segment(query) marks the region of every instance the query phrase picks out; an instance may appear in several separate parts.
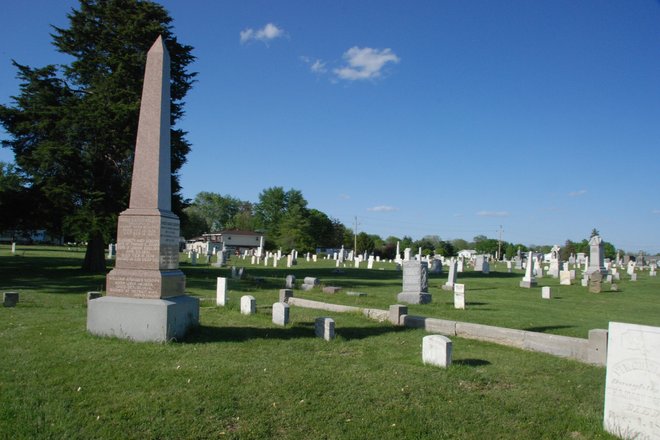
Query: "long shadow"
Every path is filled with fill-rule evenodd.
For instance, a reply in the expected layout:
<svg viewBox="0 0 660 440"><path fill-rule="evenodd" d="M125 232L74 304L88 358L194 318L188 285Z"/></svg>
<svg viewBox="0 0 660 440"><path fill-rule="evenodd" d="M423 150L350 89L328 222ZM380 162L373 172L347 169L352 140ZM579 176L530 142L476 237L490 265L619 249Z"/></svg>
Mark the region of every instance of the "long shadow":
<svg viewBox="0 0 660 440"><path fill-rule="evenodd" d="M568 328L572 328L576 326L564 325L557 325L555 326L541 326L524 328L523 330L528 331L534 332L543 333L547 331L561 329Z"/></svg>
<svg viewBox="0 0 660 440"><path fill-rule="evenodd" d="M189 343L239 342L256 339L274 339L287 340L303 338L316 338L315 334L314 323L298 323L289 327L275 328L241 327L222 327L200 326L190 332L183 341ZM401 332L410 330L402 327L383 326L379 327L343 327L336 330L336 334L347 340L357 340L394 332Z"/></svg>
<svg viewBox="0 0 660 440"><path fill-rule="evenodd" d="M463 272L457 276L460 280L461 277L468 278L513 278L520 277L520 274L515 273L501 272L491 272L488 274L484 274L481 272L467 271L469 272Z"/></svg>
<svg viewBox="0 0 660 440"><path fill-rule="evenodd" d="M452 360L452 364L459 365L463 365L473 367L488 365L492 365L490 364L492 363L486 360L478 359L461 359L457 360Z"/></svg>

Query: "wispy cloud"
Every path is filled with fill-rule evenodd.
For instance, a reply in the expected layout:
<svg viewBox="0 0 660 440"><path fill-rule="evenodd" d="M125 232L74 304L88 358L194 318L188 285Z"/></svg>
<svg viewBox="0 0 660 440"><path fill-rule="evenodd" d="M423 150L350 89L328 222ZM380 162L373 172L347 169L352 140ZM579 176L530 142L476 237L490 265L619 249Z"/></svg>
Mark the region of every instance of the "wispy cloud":
<svg viewBox="0 0 660 440"><path fill-rule="evenodd" d="M571 197L579 197L584 195L588 192L587 191L586 189L581 189L581 190L569 192L568 195Z"/></svg>
<svg viewBox="0 0 660 440"><path fill-rule="evenodd" d="M654 209L650 212L652 212L652 214L660 215L660 209Z"/></svg>
<svg viewBox="0 0 660 440"><path fill-rule="evenodd" d="M349 200L351 198L350 195L346 194L340 194L339 197L340 199L345 200Z"/></svg>
<svg viewBox="0 0 660 440"><path fill-rule="evenodd" d="M266 43L277 38L283 37L285 33L283 29L279 28L273 23L267 23L263 28L255 30L256 29L248 28L240 32L240 40L241 44L244 44L254 40L259 41Z"/></svg>
<svg viewBox="0 0 660 440"><path fill-rule="evenodd" d="M381 72L387 63L400 63L400 58L389 48L381 50L367 47L361 48L356 46L349 49L344 53L343 58L347 64L343 67L334 69L333 72L338 78L351 81L377 78L381 76Z"/></svg>
<svg viewBox="0 0 660 440"><path fill-rule="evenodd" d="M480 211L476 213L477 216L486 217L507 217L511 214L507 211Z"/></svg>
<svg viewBox="0 0 660 440"><path fill-rule="evenodd" d="M326 62L320 59L315 59L313 60L310 58L302 55L301 60L309 66L311 72L318 74L323 74L327 72Z"/></svg>
<svg viewBox="0 0 660 440"><path fill-rule="evenodd" d="M396 211L399 209L394 207L386 205L378 205L380 206L376 206L369 208L367 208L368 211L375 212L389 212Z"/></svg>

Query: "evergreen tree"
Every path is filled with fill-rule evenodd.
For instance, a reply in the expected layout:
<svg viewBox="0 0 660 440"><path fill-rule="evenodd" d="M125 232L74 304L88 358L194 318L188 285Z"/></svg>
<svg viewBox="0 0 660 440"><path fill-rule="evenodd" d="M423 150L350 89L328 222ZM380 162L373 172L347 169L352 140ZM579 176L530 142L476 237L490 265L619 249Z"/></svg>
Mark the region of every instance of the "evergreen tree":
<svg viewBox="0 0 660 440"><path fill-rule="evenodd" d="M193 60L192 47L180 44L172 31L171 18L163 7L151 1L135 0L80 0L80 8L69 13L69 28L54 28L53 43L59 51L74 58L70 64L57 67L52 65L35 69L15 63L21 83L19 95L13 98L13 106L0 106L0 122L11 137L1 144L13 150L16 162L29 178L32 186L49 201L53 208L48 216L42 216L51 232L72 234L82 240L89 240L83 268L92 271L105 270L104 243L115 233L118 213L127 208L146 54L158 35L162 35L169 50L171 61L171 122L173 126L183 114L183 99L192 85L195 74L187 71L187 67ZM190 147L181 129L171 129L173 211L180 215L183 204L177 172L183 164Z"/></svg>

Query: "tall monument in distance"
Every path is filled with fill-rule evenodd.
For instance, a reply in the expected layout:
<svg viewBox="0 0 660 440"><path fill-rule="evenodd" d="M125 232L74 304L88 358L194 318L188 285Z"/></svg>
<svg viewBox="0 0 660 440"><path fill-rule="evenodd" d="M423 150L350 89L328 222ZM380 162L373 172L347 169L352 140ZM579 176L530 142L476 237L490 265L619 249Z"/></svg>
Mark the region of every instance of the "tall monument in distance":
<svg viewBox="0 0 660 440"><path fill-rule="evenodd" d="M171 210L170 83L170 58L160 35L147 54L132 178L129 208L120 214L118 221L116 266L107 276L107 296L89 302L87 328L90 333L103 336L111 336L139 341L165 341L182 338L190 328L199 325L199 300L184 294L185 277L178 267L179 245L179 219Z"/></svg>

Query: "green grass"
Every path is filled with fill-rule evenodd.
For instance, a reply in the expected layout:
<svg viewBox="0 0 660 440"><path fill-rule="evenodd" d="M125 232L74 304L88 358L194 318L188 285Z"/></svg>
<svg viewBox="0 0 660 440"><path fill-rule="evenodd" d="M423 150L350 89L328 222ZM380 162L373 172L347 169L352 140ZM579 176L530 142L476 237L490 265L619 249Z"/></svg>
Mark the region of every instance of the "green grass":
<svg viewBox="0 0 660 440"><path fill-rule="evenodd" d="M0 438L14 439L31 438L290 438L577 439L613 438L601 430L605 370L556 357L454 337L454 363L448 370L421 365L421 340L425 333L369 320L358 314L331 314L337 325L337 338L329 342L314 337L313 321L329 313L292 307L290 325L282 329L271 324L270 309L287 274L318 276L326 284L369 293L366 299L312 292L304 297L354 305L387 308L400 289L401 273L393 270L348 270L342 275L333 274L330 263L314 265L302 261L295 268L267 269L235 261L236 266L246 266L249 280L229 280L229 307L214 308L215 277L229 275L229 270L182 264L189 292L202 298L201 327L182 343L153 344L92 337L85 332L86 313L85 292L103 287L105 277L83 275L77 268L84 253L51 248L19 247L19 256L10 256L7 246L0 246L0 291L17 290L22 294L18 307L0 309ZM513 288L519 278L463 276L469 293L466 314L452 315L448 293L438 290L443 278L431 279L434 304L412 308L415 313L515 327L544 326L542 311L528 312L534 302L553 310L555 331L606 326L600 314L603 310L626 321L657 325L657 300L653 303L654 280L641 277L637 284L621 282L623 293L593 295L572 287L555 293L560 299L541 303L539 291L529 292ZM246 293L257 297L258 314L243 317L238 310L238 298ZM655 312L649 320L638 314L649 312L632 303L644 300ZM581 294L585 305L597 300L601 304L575 312Z"/></svg>

